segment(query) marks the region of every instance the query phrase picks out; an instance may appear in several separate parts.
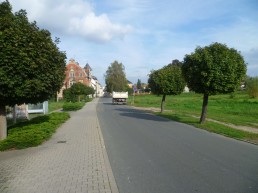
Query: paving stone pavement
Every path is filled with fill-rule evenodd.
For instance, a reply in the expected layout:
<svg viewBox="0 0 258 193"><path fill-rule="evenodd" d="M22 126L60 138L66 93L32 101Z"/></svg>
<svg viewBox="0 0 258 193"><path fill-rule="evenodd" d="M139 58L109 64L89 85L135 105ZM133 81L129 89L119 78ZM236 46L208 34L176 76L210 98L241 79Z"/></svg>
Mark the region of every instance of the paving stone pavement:
<svg viewBox="0 0 258 193"><path fill-rule="evenodd" d="M84 108L76 112L71 112L71 118L59 128L49 141L40 146L23 150L17 150L4 152L0 152L0 192L3 193L118 193L118 191L108 158L105 148L102 134L100 129L96 112L96 105L99 99L94 99L93 101L86 104Z"/></svg>

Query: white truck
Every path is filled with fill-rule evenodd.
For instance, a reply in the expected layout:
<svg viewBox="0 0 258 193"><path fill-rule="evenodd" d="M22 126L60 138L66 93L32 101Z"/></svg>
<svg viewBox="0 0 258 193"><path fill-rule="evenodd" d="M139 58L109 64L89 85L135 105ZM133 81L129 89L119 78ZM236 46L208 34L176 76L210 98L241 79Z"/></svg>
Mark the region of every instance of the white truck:
<svg viewBox="0 0 258 193"><path fill-rule="evenodd" d="M128 93L129 92L114 92L113 90L112 97L112 103L115 104L115 103L118 104L120 103L125 104L127 103Z"/></svg>

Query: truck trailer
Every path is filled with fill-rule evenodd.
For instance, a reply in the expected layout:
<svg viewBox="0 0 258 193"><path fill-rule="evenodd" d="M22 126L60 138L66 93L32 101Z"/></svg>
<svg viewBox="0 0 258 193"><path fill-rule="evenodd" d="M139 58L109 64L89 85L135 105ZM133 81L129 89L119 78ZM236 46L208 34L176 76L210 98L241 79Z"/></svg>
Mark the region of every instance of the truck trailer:
<svg viewBox="0 0 258 193"><path fill-rule="evenodd" d="M125 104L127 103L128 93L129 92L114 92L113 90L112 97L112 103L114 104L118 104L120 103Z"/></svg>

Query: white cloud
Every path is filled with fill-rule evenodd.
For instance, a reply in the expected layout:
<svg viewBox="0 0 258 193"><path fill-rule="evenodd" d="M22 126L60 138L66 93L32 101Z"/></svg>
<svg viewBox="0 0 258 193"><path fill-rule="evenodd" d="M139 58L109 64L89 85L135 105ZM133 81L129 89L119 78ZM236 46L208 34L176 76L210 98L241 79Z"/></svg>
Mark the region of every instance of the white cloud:
<svg viewBox="0 0 258 193"><path fill-rule="evenodd" d="M114 24L111 22L106 14L103 14L99 16L97 16L92 12L87 15L81 18L77 17L72 18L69 20L69 24L68 31L70 34L79 35L91 40L103 42L109 41L115 37L122 37L131 31L132 28L128 25L124 26L118 24Z"/></svg>
<svg viewBox="0 0 258 193"><path fill-rule="evenodd" d="M28 13L28 16L31 21L36 20L39 26L42 26L52 32L63 35L67 34L72 35L78 35L88 40L96 42L105 42L115 38L123 38L124 36L132 31L132 27L128 25L113 23L109 18L107 14L95 15L94 9L92 5L89 1L77 0L65 0L67 1L59 0L21 0L17 1L13 0L10 0L10 2L13 6L15 12L21 9L25 9Z"/></svg>

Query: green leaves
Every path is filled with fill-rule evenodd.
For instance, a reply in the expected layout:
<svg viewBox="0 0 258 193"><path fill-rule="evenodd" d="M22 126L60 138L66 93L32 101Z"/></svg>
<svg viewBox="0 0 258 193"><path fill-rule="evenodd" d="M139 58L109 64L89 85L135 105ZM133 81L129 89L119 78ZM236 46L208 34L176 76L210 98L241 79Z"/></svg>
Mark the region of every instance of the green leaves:
<svg viewBox="0 0 258 193"><path fill-rule="evenodd" d="M185 82L182 76L181 67L178 65L168 64L170 65L165 66L161 69L154 71L153 70L149 76L149 78L148 82L152 92L159 95L159 94L174 95L181 94L179 93L183 92L185 86Z"/></svg>
<svg viewBox="0 0 258 193"><path fill-rule="evenodd" d="M105 77L106 87L108 92L119 91L126 91L127 87L127 81L126 76L124 71L124 67L123 64L118 62L119 61L114 61L108 68L106 72Z"/></svg>
<svg viewBox="0 0 258 193"><path fill-rule="evenodd" d="M209 95L215 95L221 93L231 93L235 91L237 87L240 87L240 83L243 79L246 73L246 65L243 58L240 53L236 50L232 48L228 48L226 45L218 43L214 43L209 46L203 47L204 48L198 47L196 48L194 53L185 56L184 61L182 68L182 71L188 86L191 90L197 93L203 93L205 97L203 101L203 108L200 122L203 123L205 119Z"/></svg>
<svg viewBox="0 0 258 193"><path fill-rule="evenodd" d="M65 53L60 51L54 42L52 41L50 31L39 29L36 24L36 22L30 23L28 20L26 10L21 10L14 14L11 11L11 6L8 1L7 1L0 4L0 59L1 57L0 66L0 85L1 89L0 98L0 102L5 105L11 105L25 103L35 103L46 100L60 89L63 83L66 63L65 62L66 57Z"/></svg>
<svg viewBox="0 0 258 193"><path fill-rule="evenodd" d="M91 87L85 85L79 82L74 84L71 87L71 88L64 90L64 97L66 101L71 102L69 101L74 102L78 101L78 97L83 96L84 96L84 98L88 95L94 94L95 92L95 90Z"/></svg>
<svg viewBox="0 0 258 193"><path fill-rule="evenodd" d="M184 61L182 68L184 76L186 80L188 87L192 90L198 93L205 93L211 95L222 93L229 93L234 92L239 85L241 81L244 77L246 73L246 65L243 58L238 51L232 48L228 48L226 45L218 43L214 43L209 46L203 47L204 48L198 47L196 48L194 53L185 56Z"/></svg>

